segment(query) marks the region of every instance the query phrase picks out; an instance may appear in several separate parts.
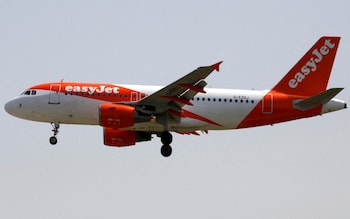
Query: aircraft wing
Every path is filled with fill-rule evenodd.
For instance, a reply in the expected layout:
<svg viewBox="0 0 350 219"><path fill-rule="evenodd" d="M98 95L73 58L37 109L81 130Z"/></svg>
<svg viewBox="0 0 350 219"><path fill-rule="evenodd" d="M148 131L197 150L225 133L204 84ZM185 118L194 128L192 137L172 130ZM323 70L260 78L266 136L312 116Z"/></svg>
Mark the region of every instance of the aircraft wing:
<svg viewBox="0 0 350 219"><path fill-rule="evenodd" d="M168 85L152 94L137 102L136 105L141 106L150 106L170 108L174 104L180 108L181 108L185 105L193 105L190 101L198 92L205 93L204 88L207 84L204 80L209 74L215 70L219 72L219 67L222 61L217 63L209 66L200 67L176 81Z"/></svg>

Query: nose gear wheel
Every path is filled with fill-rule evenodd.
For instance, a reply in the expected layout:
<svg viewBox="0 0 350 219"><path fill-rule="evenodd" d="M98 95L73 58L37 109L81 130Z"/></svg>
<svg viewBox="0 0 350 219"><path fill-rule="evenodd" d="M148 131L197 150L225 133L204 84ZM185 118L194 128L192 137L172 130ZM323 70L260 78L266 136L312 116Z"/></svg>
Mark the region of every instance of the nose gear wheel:
<svg viewBox="0 0 350 219"><path fill-rule="evenodd" d="M53 128L53 130L52 130L54 134L53 136L49 138L49 141L51 145L53 145L57 144L58 140L57 142L57 137L56 137L59 132L59 130L60 124L57 122L52 122L51 124Z"/></svg>

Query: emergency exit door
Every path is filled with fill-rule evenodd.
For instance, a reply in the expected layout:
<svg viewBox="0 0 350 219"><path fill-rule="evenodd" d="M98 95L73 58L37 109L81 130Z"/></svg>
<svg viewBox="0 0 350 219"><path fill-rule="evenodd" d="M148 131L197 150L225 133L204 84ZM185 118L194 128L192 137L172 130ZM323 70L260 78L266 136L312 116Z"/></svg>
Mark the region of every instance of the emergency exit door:
<svg viewBox="0 0 350 219"><path fill-rule="evenodd" d="M273 95L271 93L267 93L263 98L262 105L262 113L265 114L272 114L273 112Z"/></svg>

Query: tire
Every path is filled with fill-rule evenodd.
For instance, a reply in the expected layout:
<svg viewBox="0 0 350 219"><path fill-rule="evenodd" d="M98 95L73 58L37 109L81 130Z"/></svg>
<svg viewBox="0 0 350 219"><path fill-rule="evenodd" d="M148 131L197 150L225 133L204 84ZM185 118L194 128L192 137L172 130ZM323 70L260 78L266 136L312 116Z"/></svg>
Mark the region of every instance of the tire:
<svg viewBox="0 0 350 219"><path fill-rule="evenodd" d="M57 143L57 138L55 136L51 136L53 137L50 137L49 141L51 145L56 145Z"/></svg>
<svg viewBox="0 0 350 219"><path fill-rule="evenodd" d="M167 157L169 157L172 153L172 147L169 145L163 145L161 148L161 152L162 156Z"/></svg>
<svg viewBox="0 0 350 219"><path fill-rule="evenodd" d="M167 132L163 132L161 135L161 141L163 145L170 145L172 142L172 134L170 132L166 131Z"/></svg>

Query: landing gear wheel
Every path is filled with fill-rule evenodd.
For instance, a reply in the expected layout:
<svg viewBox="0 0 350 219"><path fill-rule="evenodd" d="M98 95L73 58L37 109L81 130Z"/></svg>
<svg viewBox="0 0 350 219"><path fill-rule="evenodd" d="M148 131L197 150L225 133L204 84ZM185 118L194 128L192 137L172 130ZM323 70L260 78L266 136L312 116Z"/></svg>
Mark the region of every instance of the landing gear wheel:
<svg viewBox="0 0 350 219"><path fill-rule="evenodd" d="M58 140L57 142L57 138L56 135L58 134L60 125L58 122L52 122L51 124L53 128L53 130L52 130L54 134L52 137L50 137L49 141L51 145L53 145L57 144Z"/></svg>
<svg viewBox="0 0 350 219"><path fill-rule="evenodd" d="M50 137L49 141L51 145L53 145L57 144L57 138L55 136L51 136L53 137Z"/></svg>
<svg viewBox="0 0 350 219"><path fill-rule="evenodd" d="M169 157L172 153L172 147L169 145L163 145L161 148L161 152L162 156L167 157Z"/></svg>
<svg viewBox="0 0 350 219"><path fill-rule="evenodd" d="M161 134L160 138L161 136L161 142L165 145L170 145L172 142L172 134L170 132L166 131L165 131Z"/></svg>

